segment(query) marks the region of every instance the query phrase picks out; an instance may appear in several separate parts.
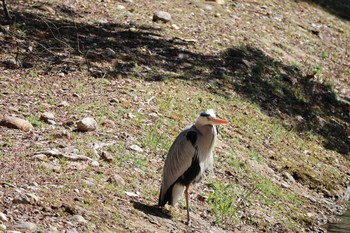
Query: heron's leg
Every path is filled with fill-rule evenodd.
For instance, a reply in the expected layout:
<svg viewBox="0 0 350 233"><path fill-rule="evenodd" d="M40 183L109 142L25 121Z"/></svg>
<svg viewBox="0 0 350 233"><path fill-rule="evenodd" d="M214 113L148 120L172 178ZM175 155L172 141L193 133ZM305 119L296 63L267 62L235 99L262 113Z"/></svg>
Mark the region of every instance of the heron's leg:
<svg viewBox="0 0 350 233"><path fill-rule="evenodd" d="M190 218L189 209L189 205L188 201L189 202L188 200L189 196L188 198L188 193L189 185L186 185L185 192L186 205L187 209L187 225L190 225L191 221Z"/></svg>

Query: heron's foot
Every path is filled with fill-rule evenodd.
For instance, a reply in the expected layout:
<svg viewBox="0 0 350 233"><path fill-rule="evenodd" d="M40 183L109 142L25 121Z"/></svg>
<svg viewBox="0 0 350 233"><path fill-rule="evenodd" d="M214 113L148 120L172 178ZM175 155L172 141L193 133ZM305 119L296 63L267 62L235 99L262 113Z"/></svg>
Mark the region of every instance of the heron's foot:
<svg viewBox="0 0 350 233"><path fill-rule="evenodd" d="M189 220L187 220L186 224L187 226L191 226L192 222L190 218Z"/></svg>

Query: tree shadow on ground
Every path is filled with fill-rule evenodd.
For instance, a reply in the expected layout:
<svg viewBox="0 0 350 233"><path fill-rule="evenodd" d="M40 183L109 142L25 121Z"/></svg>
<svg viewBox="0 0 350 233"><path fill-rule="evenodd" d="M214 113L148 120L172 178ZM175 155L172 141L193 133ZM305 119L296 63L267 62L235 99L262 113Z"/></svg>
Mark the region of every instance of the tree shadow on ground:
<svg viewBox="0 0 350 233"><path fill-rule="evenodd" d="M323 137L325 148L347 155L350 151L349 123L349 104L338 100L331 86L318 82L314 75L304 76L297 67L286 65L268 56L262 51L251 46L233 47L217 55L209 55L193 52L196 46L194 41L178 38L168 38L163 36L159 30L150 26L109 23L79 23L74 21L74 17L84 17L68 7L56 6L51 6L61 18L53 17L38 10L30 12L31 7L24 5L20 10L11 13L14 17L14 23L7 32L8 36L0 37L0 54L10 54L19 61L13 62L2 61L0 65L7 68L30 68L45 74L56 75L60 73L84 72L88 71L96 77L116 78L130 75L149 81L161 81L167 78L184 79L193 82L201 82L206 84L208 91L220 95L228 97L232 94L232 90L249 100L257 104L269 115L288 122L286 126L302 133L310 131Z"/></svg>
<svg viewBox="0 0 350 233"><path fill-rule="evenodd" d="M317 81L316 74L303 76L300 70L296 67L286 65L271 58L258 49L250 47L240 47L226 50L224 57L227 65L232 74L232 79L229 81L236 92L257 104L269 115L280 119L285 123L285 119L289 119L290 126L286 125L300 132L305 132L310 131L323 137L325 148L347 155L350 151L350 141L348 129L350 125L349 104L338 99L331 86Z"/></svg>
<svg viewBox="0 0 350 233"><path fill-rule="evenodd" d="M310 3L319 5L320 6L324 9L330 13L335 15L340 18L347 20L350 20L350 0L301 0Z"/></svg>

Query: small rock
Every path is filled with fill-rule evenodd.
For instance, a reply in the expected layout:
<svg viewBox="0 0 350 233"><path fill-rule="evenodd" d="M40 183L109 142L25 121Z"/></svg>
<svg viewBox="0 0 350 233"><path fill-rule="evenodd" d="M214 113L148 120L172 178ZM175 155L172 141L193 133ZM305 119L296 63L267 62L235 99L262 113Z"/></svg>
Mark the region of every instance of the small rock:
<svg viewBox="0 0 350 233"><path fill-rule="evenodd" d="M136 144L132 144L134 145L129 146L129 149L131 149L137 152L142 153L143 151L143 149L137 145Z"/></svg>
<svg viewBox="0 0 350 233"><path fill-rule="evenodd" d="M19 109L12 106L11 106L7 109L9 110L13 112L14 112L18 113L19 111Z"/></svg>
<svg viewBox="0 0 350 233"><path fill-rule="evenodd" d="M59 107L65 107L69 106L69 103L67 101L63 101L61 102L56 106Z"/></svg>
<svg viewBox="0 0 350 233"><path fill-rule="evenodd" d="M68 229L64 232L67 233L78 233L77 229L75 228L71 228L73 229Z"/></svg>
<svg viewBox="0 0 350 233"><path fill-rule="evenodd" d="M125 194L130 197L138 197L139 195L137 193L133 192L127 192L126 190Z"/></svg>
<svg viewBox="0 0 350 233"><path fill-rule="evenodd" d="M99 167L99 165L100 165L98 161L91 161L90 165L91 163L91 166L95 167Z"/></svg>
<svg viewBox="0 0 350 233"><path fill-rule="evenodd" d="M83 132L92 131L96 130L97 126L97 123L93 118L87 117L77 122L77 128L78 130Z"/></svg>
<svg viewBox="0 0 350 233"><path fill-rule="evenodd" d="M84 224L88 222L83 216L79 215L75 215L71 216L70 220L78 223Z"/></svg>
<svg viewBox="0 0 350 233"><path fill-rule="evenodd" d="M125 185L125 181L124 180L121 176L117 174L114 174L110 177L109 177L107 181L111 183L114 183L120 186L121 186Z"/></svg>
<svg viewBox="0 0 350 233"><path fill-rule="evenodd" d="M55 117L53 113L49 112L45 112L41 114L40 119L41 120L45 122L48 122L50 120L54 120Z"/></svg>
<svg viewBox="0 0 350 233"><path fill-rule="evenodd" d="M22 66L22 62L18 60L14 59L10 59L6 62L10 67L14 68L18 68Z"/></svg>
<svg viewBox="0 0 350 233"><path fill-rule="evenodd" d="M36 224L31 222L27 222L23 221L24 222L21 222L17 225L15 227L16 229L21 230L26 230L34 232L37 228L37 225Z"/></svg>
<svg viewBox="0 0 350 233"><path fill-rule="evenodd" d="M116 98L114 98L110 100L110 103L119 103L120 101Z"/></svg>
<svg viewBox="0 0 350 233"><path fill-rule="evenodd" d="M76 197L75 196L74 201L78 201L79 202L84 203L84 199L81 197Z"/></svg>
<svg viewBox="0 0 350 233"><path fill-rule="evenodd" d="M46 232L49 233L59 233L59 230L55 227L50 225Z"/></svg>
<svg viewBox="0 0 350 233"><path fill-rule="evenodd" d="M33 156L32 157L33 160L38 160L43 161L48 157L44 154L37 154Z"/></svg>
<svg viewBox="0 0 350 233"><path fill-rule="evenodd" d="M108 57L116 57L116 52L112 49L110 48L106 48L105 52Z"/></svg>
<svg viewBox="0 0 350 233"><path fill-rule="evenodd" d="M208 11L213 10L214 7L212 5L208 4L205 4L202 6L204 10L210 10Z"/></svg>
<svg viewBox="0 0 350 233"><path fill-rule="evenodd" d="M59 172L61 170L61 166L59 165L54 165L49 163L43 162L40 166L45 169L49 171Z"/></svg>
<svg viewBox="0 0 350 233"><path fill-rule="evenodd" d="M4 222L7 222L8 220L7 216L3 213L1 211L0 213L0 220Z"/></svg>
<svg viewBox="0 0 350 233"><path fill-rule="evenodd" d="M101 158L106 161L108 162L112 162L114 158L112 154L111 153L107 151L103 151L101 155Z"/></svg>
<svg viewBox="0 0 350 233"><path fill-rule="evenodd" d="M116 8L118 10L125 10L125 6L121 5L117 5Z"/></svg>
<svg viewBox="0 0 350 233"><path fill-rule="evenodd" d="M56 123L54 120L47 120L47 123L53 126L57 124Z"/></svg>
<svg viewBox="0 0 350 233"><path fill-rule="evenodd" d="M115 126L115 125L114 121L107 119L105 119L101 124L106 127L110 128L114 128Z"/></svg>
<svg viewBox="0 0 350 233"><path fill-rule="evenodd" d="M287 172L284 172L282 175L286 178L292 183L295 183L296 182L293 176Z"/></svg>
<svg viewBox="0 0 350 233"><path fill-rule="evenodd" d="M65 130L60 130L60 131L53 133L52 136L56 138L62 138L71 139L71 135L69 131Z"/></svg>
<svg viewBox="0 0 350 233"><path fill-rule="evenodd" d="M176 30L179 30L180 28L178 25L174 24L172 24L171 27Z"/></svg>
<svg viewBox="0 0 350 233"><path fill-rule="evenodd" d="M49 110L52 106L50 104L46 103L41 103L40 106L40 108L47 110Z"/></svg>
<svg viewBox="0 0 350 233"><path fill-rule="evenodd" d="M85 170L88 166L88 164L87 163L83 163L74 161L72 162L70 162L68 166L69 169L81 171L81 170Z"/></svg>
<svg viewBox="0 0 350 233"><path fill-rule="evenodd" d="M67 146L65 147L61 150L65 153L70 154L77 154L79 153L79 149L75 148L77 147L71 146Z"/></svg>
<svg viewBox="0 0 350 233"><path fill-rule="evenodd" d="M4 119L1 120L0 123L1 126L6 126L4 127L19 129L26 132L30 131L33 127L33 125L29 122L26 120L16 117L9 116L5 116Z"/></svg>
<svg viewBox="0 0 350 233"><path fill-rule="evenodd" d="M214 2L220 5L221 5L225 4L225 0L206 0L209 1Z"/></svg>
<svg viewBox="0 0 350 233"><path fill-rule="evenodd" d="M295 117L298 122L303 122L304 120L304 118L300 115L298 115Z"/></svg>
<svg viewBox="0 0 350 233"><path fill-rule="evenodd" d="M220 5L221 5L225 4L225 0L215 0L216 3Z"/></svg>
<svg viewBox="0 0 350 233"><path fill-rule="evenodd" d="M158 11L156 12L155 12L153 16L153 20L154 22L161 21L167 23L165 22L170 22L171 20L171 14L167 12L163 11Z"/></svg>
<svg viewBox="0 0 350 233"><path fill-rule="evenodd" d="M34 204L38 202L39 200L39 196L38 198L35 194L31 193L27 193L29 194L23 194L14 198L12 202L15 204Z"/></svg>
<svg viewBox="0 0 350 233"><path fill-rule="evenodd" d="M6 231L6 230L6 226L4 224L0 224L0 233L2 231ZM11 232L9 231L7 231L7 232Z"/></svg>
<svg viewBox="0 0 350 233"><path fill-rule="evenodd" d="M89 186L94 186L95 185L92 181L84 179L82 181Z"/></svg>
<svg viewBox="0 0 350 233"><path fill-rule="evenodd" d="M284 188L288 188L291 186L289 184L285 182L281 182L281 186Z"/></svg>

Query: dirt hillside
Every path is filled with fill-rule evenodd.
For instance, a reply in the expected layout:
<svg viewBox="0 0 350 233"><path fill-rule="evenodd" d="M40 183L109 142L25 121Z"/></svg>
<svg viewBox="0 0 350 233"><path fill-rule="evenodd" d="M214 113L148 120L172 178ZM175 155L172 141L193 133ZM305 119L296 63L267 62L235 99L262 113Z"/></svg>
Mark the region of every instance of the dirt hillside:
<svg viewBox="0 0 350 233"><path fill-rule="evenodd" d="M350 169L350 32L350 1L284 0L186 1L86 0L36 1L7 1L11 20L0 18L0 231L15 232L285 232L326 232L326 223L336 221L336 215L341 213L349 193ZM177 207L161 210L156 206L165 156L174 139L183 128L193 122L202 110L213 108L219 116L229 120L230 124L219 128L219 138L215 152L214 171L192 186L190 192L191 226L186 225L185 201L181 200ZM154 20L154 14L158 11L168 12L162 20Z"/></svg>

